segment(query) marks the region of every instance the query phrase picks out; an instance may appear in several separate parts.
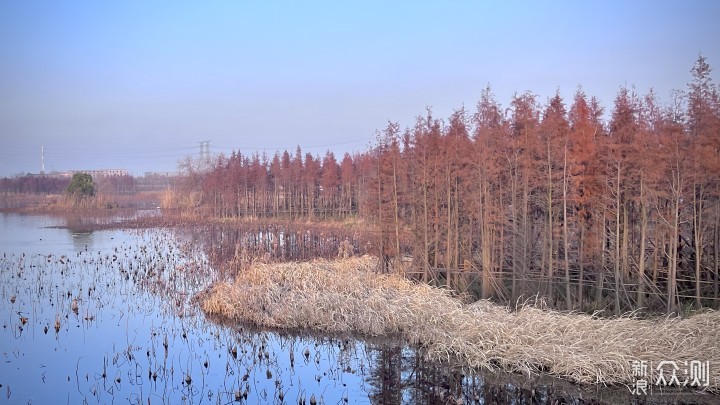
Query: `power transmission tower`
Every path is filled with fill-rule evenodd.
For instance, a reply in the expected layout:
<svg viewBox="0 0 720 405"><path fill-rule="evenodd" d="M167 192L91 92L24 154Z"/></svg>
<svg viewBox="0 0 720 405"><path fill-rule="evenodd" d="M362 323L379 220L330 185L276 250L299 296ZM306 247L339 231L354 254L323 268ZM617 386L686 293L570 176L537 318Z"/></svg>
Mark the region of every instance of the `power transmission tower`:
<svg viewBox="0 0 720 405"><path fill-rule="evenodd" d="M205 141L201 141L199 142L200 146L200 156L201 160L208 161L210 160L210 142L211 141L207 140Z"/></svg>

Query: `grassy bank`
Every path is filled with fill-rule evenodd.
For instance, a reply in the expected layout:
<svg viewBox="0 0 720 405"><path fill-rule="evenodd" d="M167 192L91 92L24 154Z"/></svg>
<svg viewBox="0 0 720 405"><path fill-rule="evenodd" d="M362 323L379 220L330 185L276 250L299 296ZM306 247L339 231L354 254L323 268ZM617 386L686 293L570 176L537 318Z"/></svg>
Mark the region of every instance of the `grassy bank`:
<svg viewBox="0 0 720 405"><path fill-rule="evenodd" d="M70 213L108 211L115 209L155 208L159 205L160 193L156 192L144 192L131 195L98 194L92 197L77 199L64 194L47 195L43 194L10 194L0 195L0 211L36 214Z"/></svg>
<svg viewBox="0 0 720 405"><path fill-rule="evenodd" d="M643 320L626 317L607 319L580 314L566 314L529 306L513 311L486 301L464 304L444 290L415 283L394 275L378 275L372 271L376 268L374 258L362 257L336 261L317 261L309 263L281 263L256 265L238 275L234 281L215 284L199 298L205 313L264 326L286 328L308 328L331 332L352 332L375 336L397 334L415 344L423 346L431 358L437 360L458 360L470 367L496 369L533 374L543 372L583 383L629 384L633 381L632 360L646 360L654 365L663 360L674 360L682 368L685 361L710 361L710 389L717 391L720 377L720 312L708 312L685 318Z"/></svg>

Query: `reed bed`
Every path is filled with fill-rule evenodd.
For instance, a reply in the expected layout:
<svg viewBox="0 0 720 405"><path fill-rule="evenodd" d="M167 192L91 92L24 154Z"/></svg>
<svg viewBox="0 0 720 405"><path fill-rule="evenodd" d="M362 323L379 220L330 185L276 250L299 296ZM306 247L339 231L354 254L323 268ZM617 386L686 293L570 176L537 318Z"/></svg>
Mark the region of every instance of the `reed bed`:
<svg viewBox="0 0 720 405"><path fill-rule="evenodd" d="M333 261L318 260L313 262L257 264L238 274L232 282L220 282L213 285L199 297L202 309L207 313L238 321L276 328L306 328L338 333L350 332L373 336L398 335L423 348L432 360L455 361L477 369L497 369L528 374L547 373L581 383L630 384L634 381L632 361L647 361L652 367L662 360L675 361L682 368L692 360L709 361L709 390L718 392L720 376L720 313L711 311L684 318L638 319L630 315L609 319L577 313L564 313L548 310L538 304L524 305L512 310L486 301L464 304L447 290L413 282L396 275L375 274L376 259L365 256ZM678 371L681 382L684 376Z"/></svg>

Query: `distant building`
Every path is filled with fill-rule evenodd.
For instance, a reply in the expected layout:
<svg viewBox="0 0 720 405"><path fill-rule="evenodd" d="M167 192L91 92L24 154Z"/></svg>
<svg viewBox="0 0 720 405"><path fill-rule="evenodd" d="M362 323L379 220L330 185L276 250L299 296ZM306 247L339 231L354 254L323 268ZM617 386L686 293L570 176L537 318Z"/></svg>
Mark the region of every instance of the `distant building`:
<svg viewBox="0 0 720 405"><path fill-rule="evenodd" d="M145 172L143 177L136 177L136 189L139 191L161 191L169 189L174 189L177 182L180 176L180 172L174 171L165 171L161 172Z"/></svg>
<svg viewBox="0 0 720 405"><path fill-rule="evenodd" d="M71 174L78 173L85 173L89 174L94 177L102 177L129 176L129 172L124 169L103 169L99 170L82 170L70 171Z"/></svg>
<svg viewBox="0 0 720 405"><path fill-rule="evenodd" d="M130 176L130 174L127 170L123 169L103 169L99 170L74 170L62 172L55 171L51 172L31 173L24 174L27 176L37 177L58 178L68 178L72 177L76 173L85 173L90 174L93 178L106 177L117 177Z"/></svg>
<svg viewBox="0 0 720 405"><path fill-rule="evenodd" d="M146 172L144 173L144 177L175 177L180 175L180 172L176 171L161 171L157 172Z"/></svg>
<svg viewBox="0 0 720 405"><path fill-rule="evenodd" d="M68 172L60 172L54 171L52 172L42 172L38 174L39 173L28 173L24 176L40 177L53 178L68 178L72 176L72 173Z"/></svg>

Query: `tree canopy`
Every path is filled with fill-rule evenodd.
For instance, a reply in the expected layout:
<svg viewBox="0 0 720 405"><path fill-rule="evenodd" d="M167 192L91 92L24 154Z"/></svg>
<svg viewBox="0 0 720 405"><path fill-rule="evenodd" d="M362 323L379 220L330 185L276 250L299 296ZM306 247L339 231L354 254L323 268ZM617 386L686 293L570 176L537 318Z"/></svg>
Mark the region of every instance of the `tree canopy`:
<svg viewBox="0 0 720 405"><path fill-rule="evenodd" d="M95 184L91 175L86 173L74 173L70 183L67 188L67 193L74 196L79 197L89 197L95 195Z"/></svg>
<svg viewBox="0 0 720 405"><path fill-rule="evenodd" d="M397 261L412 257L412 272L424 280L511 304L536 294L548 299L548 304L567 309L625 311L640 308L663 309L670 313L689 305L720 307L720 92L710 76L711 68L701 55L693 68L687 94L663 106L652 91L642 97L631 87L621 86L606 121L599 101L579 88L568 104L559 93L542 104L532 92L516 94L507 109L500 106L489 87L482 91L474 112L459 108L447 119L434 118L430 110L418 116L413 126L403 128L392 122L377 133L377 140L369 151L344 156L341 163L329 151L324 158L300 151L247 156L235 151L230 157L218 156L199 177L189 173L182 193L197 193L197 208L219 217L282 218L294 219L357 218L375 229L374 253Z"/></svg>

